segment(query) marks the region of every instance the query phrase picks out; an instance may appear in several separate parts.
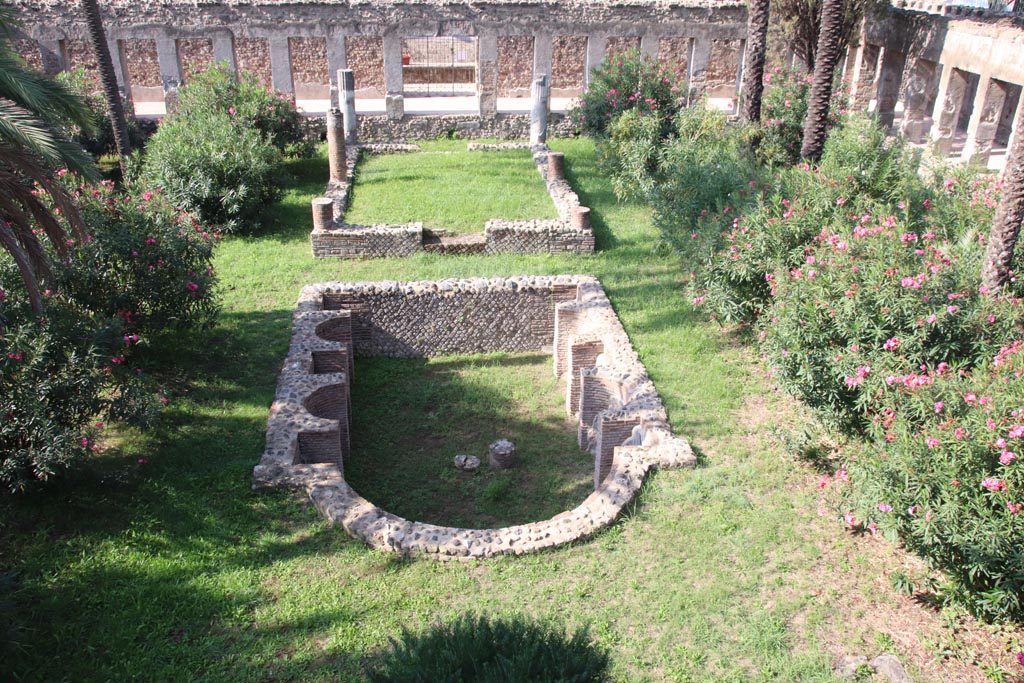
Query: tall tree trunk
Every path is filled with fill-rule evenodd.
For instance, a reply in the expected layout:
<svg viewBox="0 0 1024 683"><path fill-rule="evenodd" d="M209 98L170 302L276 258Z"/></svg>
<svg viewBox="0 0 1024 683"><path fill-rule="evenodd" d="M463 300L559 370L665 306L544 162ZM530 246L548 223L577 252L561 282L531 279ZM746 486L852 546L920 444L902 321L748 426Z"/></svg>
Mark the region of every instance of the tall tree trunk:
<svg viewBox="0 0 1024 683"><path fill-rule="evenodd" d="M844 10L843 0L824 0L812 85L804 127L801 155L804 159L814 162L820 159L827 135L827 125L832 95L834 73L841 54Z"/></svg>
<svg viewBox="0 0 1024 683"><path fill-rule="evenodd" d="M108 116L112 124L113 135L123 175L126 169L126 161L131 150L124 109L118 86L97 0L81 0L93 46L93 50L98 67L106 101Z"/></svg>
<svg viewBox="0 0 1024 683"><path fill-rule="evenodd" d="M1014 142L1008 154L1003 179L1004 184L1000 203L988 239L982 271L982 284L993 291L999 289L1008 281L1016 242L1024 220L1024 106L1019 106L1014 127Z"/></svg>
<svg viewBox="0 0 1024 683"><path fill-rule="evenodd" d="M769 0L750 0L744 76L742 86L743 107L742 114L745 120L753 122L760 121L763 89L768 26L769 22Z"/></svg>

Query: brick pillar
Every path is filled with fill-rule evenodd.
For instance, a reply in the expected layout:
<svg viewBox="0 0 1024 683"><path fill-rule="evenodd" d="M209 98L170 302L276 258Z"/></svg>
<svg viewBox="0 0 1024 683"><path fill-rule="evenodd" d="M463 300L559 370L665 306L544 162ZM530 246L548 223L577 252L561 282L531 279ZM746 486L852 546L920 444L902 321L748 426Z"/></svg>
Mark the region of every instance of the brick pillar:
<svg viewBox="0 0 1024 683"><path fill-rule="evenodd" d="M549 152L547 159L547 179L549 182L559 180L564 180L565 176L564 171L564 153L556 152Z"/></svg>
<svg viewBox="0 0 1024 683"><path fill-rule="evenodd" d="M611 469L614 457L614 449L622 445L632 434L633 428L640 424L639 418L625 419L615 419L599 415L595 429L597 442L594 447L595 465L594 482L595 490L599 488Z"/></svg>
<svg viewBox="0 0 1024 683"><path fill-rule="evenodd" d="M906 58L904 53L889 49L885 49L883 53L877 87L877 104L876 113L880 122L886 129L893 126L895 114L895 108L900 92L900 84Z"/></svg>
<svg viewBox="0 0 1024 683"><path fill-rule="evenodd" d="M903 134L912 142L918 143L923 141L924 119L928 112L927 107L929 97L937 66L935 62L919 59L908 60L903 82L904 116L901 127Z"/></svg>
<svg viewBox="0 0 1024 683"><path fill-rule="evenodd" d="M935 107L932 114L933 122L930 133L931 138L935 141L942 155L948 155L951 151L968 84L965 72L954 68L944 68L940 82Z"/></svg>
<svg viewBox="0 0 1024 683"><path fill-rule="evenodd" d="M532 99L530 133L530 145L546 144L548 121L548 115L550 104L550 91L548 75L541 75L534 79L532 87Z"/></svg>
<svg viewBox="0 0 1024 683"><path fill-rule="evenodd" d="M598 68L603 61L607 43L607 38L604 34L596 33L591 33L587 38L586 61L584 79L585 86L589 86L591 79L591 74L593 70Z"/></svg>
<svg viewBox="0 0 1024 683"><path fill-rule="evenodd" d="M553 53L552 36L546 33L538 33L534 35L534 51L533 74L534 78L552 73L552 57Z"/></svg>
<svg viewBox="0 0 1024 683"><path fill-rule="evenodd" d="M357 141L358 124L355 106L355 96L354 73L351 69L343 69L338 72L337 80L339 85L340 105L343 114L346 144L355 145Z"/></svg>
<svg viewBox="0 0 1024 683"><path fill-rule="evenodd" d="M234 51L233 33L225 31L219 31L214 33L211 37L214 61L226 63L232 73L237 73L237 63Z"/></svg>
<svg viewBox="0 0 1024 683"><path fill-rule="evenodd" d="M333 221L333 200L326 197L320 197L312 199L313 225L313 231L323 231L328 229L331 225Z"/></svg>
<svg viewBox="0 0 1024 683"><path fill-rule="evenodd" d="M284 93L294 96L294 83L291 62L289 40L288 35L280 34L271 36L268 41L271 62L272 84L275 89Z"/></svg>
<svg viewBox="0 0 1024 683"><path fill-rule="evenodd" d="M497 35L492 33L484 33L478 37L477 66L477 90L479 113L482 118L494 118L497 113L498 67L498 44Z"/></svg>
<svg viewBox="0 0 1024 683"><path fill-rule="evenodd" d="M181 73L177 47L177 41L173 38L156 38L156 44L161 80L164 92L165 105L168 111L172 110L177 100L177 92L181 82Z"/></svg>
<svg viewBox="0 0 1024 683"><path fill-rule="evenodd" d="M336 183L344 182L347 177L347 164L345 135L343 117L340 109L332 108L327 113L327 133L330 181Z"/></svg>
<svg viewBox="0 0 1024 683"><path fill-rule="evenodd" d="M590 215L590 208L583 206L574 208L571 218L571 227L576 230L591 230Z"/></svg>
<svg viewBox="0 0 1024 683"><path fill-rule="evenodd" d="M571 341L569 345L568 366L568 371L566 387L566 413L570 416L578 414L580 410L581 378L581 369L595 367L598 356L603 352L603 343L599 340L593 339L582 341Z"/></svg>
<svg viewBox="0 0 1024 683"><path fill-rule="evenodd" d="M388 118L394 120L400 120L404 115L404 94L402 56L402 40L400 35L392 33L382 36L386 101L386 110Z"/></svg>
<svg viewBox="0 0 1024 683"><path fill-rule="evenodd" d="M974 107L968 127L967 136L963 154L964 158L986 165L988 161L1000 118L1006 99L1007 92L1003 83L986 75L982 74L974 103Z"/></svg>
<svg viewBox="0 0 1024 683"><path fill-rule="evenodd" d="M867 111L871 100L875 99L877 87L876 75L878 70L878 62L881 50L878 46L868 44L862 41L861 45L856 50L850 89L850 105L853 110Z"/></svg>

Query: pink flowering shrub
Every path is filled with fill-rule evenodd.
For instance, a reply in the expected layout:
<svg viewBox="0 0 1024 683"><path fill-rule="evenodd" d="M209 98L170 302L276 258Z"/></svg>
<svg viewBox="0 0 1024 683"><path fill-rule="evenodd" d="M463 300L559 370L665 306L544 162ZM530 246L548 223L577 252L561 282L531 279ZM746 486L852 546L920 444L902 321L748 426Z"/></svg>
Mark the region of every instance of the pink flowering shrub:
<svg viewBox="0 0 1024 683"><path fill-rule="evenodd" d="M174 207L162 192L134 188L126 193L118 193L109 182L99 186L74 187L74 195L90 232L85 240L72 240L70 245L73 257L59 269L59 289L94 315L120 318L130 333L146 334L173 328L179 329L213 322L218 310L218 297L215 289L216 279L212 264L216 237L190 215Z"/></svg>
<svg viewBox="0 0 1024 683"><path fill-rule="evenodd" d="M160 399L147 379L133 367L132 357L136 338L125 334L122 319L105 318L86 311L65 296L47 291L45 317L32 314L18 274L10 263L0 264L0 486L12 492L23 492L53 478L88 457L96 448L96 437L106 420L117 419L145 425L156 413Z"/></svg>
<svg viewBox="0 0 1024 683"><path fill-rule="evenodd" d="M762 103L761 124L762 133L757 154L765 163L787 165L799 162L807 104L811 83L811 75L775 67L765 74L765 86ZM833 107L829 115L829 125L836 128L841 125L843 112ZM837 94L834 102L842 101L841 95Z"/></svg>
<svg viewBox="0 0 1024 683"><path fill-rule="evenodd" d="M591 81L576 107L569 112L573 121L585 135L596 138L605 137L613 120L625 111L635 110L641 115L657 118L662 124L662 138L669 133L672 119L679 110L681 99L685 94L685 85L677 82L674 73L649 57L641 57L639 50L632 49L605 61L593 72Z"/></svg>
<svg viewBox="0 0 1024 683"><path fill-rule="evenodd" d="M975 367L965 372L944 364L933 364L898 378L875 376L865 383L868 438L843 467L847 480L830 484L842 511L852 516L855 526L867 528L871 525L929 559L951 579L944 591L948 599L967 605L973 612L991 618L1024 619L1024 472L1024 346L1019 339L995 351ZM1016 308L1007 305L1004 314L1020 314Z"/></svg>

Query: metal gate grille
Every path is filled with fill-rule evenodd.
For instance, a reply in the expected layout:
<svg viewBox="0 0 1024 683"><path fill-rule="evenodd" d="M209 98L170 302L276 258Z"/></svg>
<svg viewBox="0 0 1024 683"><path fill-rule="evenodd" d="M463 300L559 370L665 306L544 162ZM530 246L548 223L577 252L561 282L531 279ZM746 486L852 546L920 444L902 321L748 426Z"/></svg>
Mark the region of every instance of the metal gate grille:
<svg viewBox="0 0 1024 683"><path fill-rule="evenodd" d="M477 38L465 36L452 37L410 38L403 40L403 93L408 97L463 96L476 94Z"/></svg>

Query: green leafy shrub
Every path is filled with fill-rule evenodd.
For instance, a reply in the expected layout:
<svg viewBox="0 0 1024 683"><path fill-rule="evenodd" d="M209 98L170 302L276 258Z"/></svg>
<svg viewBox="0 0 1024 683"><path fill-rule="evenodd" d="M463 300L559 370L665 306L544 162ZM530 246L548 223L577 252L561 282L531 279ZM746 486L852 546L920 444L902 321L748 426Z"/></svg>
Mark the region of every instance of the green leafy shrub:
<svg viewBox="0 0 1024 683"><path fill-rule="evenodd" d="M144 378L128 366L136 339L123 333L122 321L91 315L64 298L49 295L45 317L32 315L23 292L1 283L18 281L9 263L0 269L0 416L0 485L12 492L24 491L55 476L88 457L95 448L95 437L107 418L146 424L158 411L158 397Z"/></svg>
<svg viewBox="0 0 1024 683"><path fill-rule="evenodd" d="M850 526L886 534L927 558L950 579L943 591L948 600L966 605L973 613L989 618L1022 620L1024 613L1024 548L1019 541L1024 531L1024 391L1020 379L1024 372L1024 344L1017 338L970 372L961 372L954 366L932 365L894 379L872 378L870 385L871 441L851 459L832 484ZM1001 316L1020 317L1020 304L1005 301L992 303Z"/></svg>
<svg viewBox="0 0 1024 683"><path fill-rule="evenodd" d="M255 75L249 72L232 73L223 62L213 64L207 71L187 75L187 84L181 88L174 113L174 117L189 117L195 115L201 120L210 113L222 113L231 116L242 128L254 128L271 144L286 156L311 156L314 144L305 136L302 115L296 107L292 97L268 89L260 85Z"/></svg>
<svg viewBox="0 0 1024 683"><path fill-rule="evenodd" d="M675 119L676 132L660 153L657 181L648 194L655 212L654 221L664 239L686 258L696 255L703 247L697 245L717 244L723 229L732 225L741 212L759 196L760 170L749 151L746 127L730 126L723 112L702 106L692 106L680 112Z"/></svg>
<svg viewBox="0 0 1024 683"><path fill-rule="evenodd" d="M790 165L799 161L808 101L811 85L811 75L786 70L776 67L765 75L765 87L762 104L761 125L761 136L757 149L759 157L767 164ZM829 114L829 127L834 129L841 126L843 111L832 108ZM842 101L840 94L833 101Z"/></svg>
<svg viewBox="0 0 1024 683"><path fill-rule="evenodd" d="M73 69L62 72L55 77L70 90L83 98L89 107L96 125L96 134L88 134L76 127L66 131L69 137L96 157L105 155L116 154L116 149L112 125L107 114L106 101L103 95L98 75L88 72L84 67L80 66ZM149 136L134 114L132 103L126 98L123 102L130 145L134 149L142 148Z"/></svg>
<svg viewBox="0 0 1024 683"><path fill-rule="evenodd" d="M665 126L663 135L669 132L672 119L680 107L680 98L684 93L685 88L677 82L672 71L662 66L649 57L641 57L639 50L632 49L602 63L599 68L594 69L591 81L576 107L569 112L573 121L584 134L596 138L605 137L614 118L628 110L636 110L641 113L655 115Z"/></svg>
<svg viewBox="0 0 1024 683"><path fill-rule="evenodd" d="M98 188L81 186L77 193L81 213L90 230L86 240L72 245L73 257L59 269L61 291L96 315L121 317L130 331L146 333L205 324L212 321L218 310L212 259L216 236L211 234L189 215L173 207L162 193L136 189L126 194L115 193L111 183L107 182Z"/></svg>
<svg viewBox="0 0 1024 683"><path fill-rule="evenodd" d="M515 683L521 681L539 681L584 683L608 680L609 656L593 645L584 630L569 636L550 626L534 624L520 618L491 620L483 617L464 616L450 624L443 625L425 634L416 634L404 629L401 642L392 641L392 646L367 673L370 681L377 683L439 683L452 682L481 683Z"/></svg>
<svg viewBox="0 0 1024 683"><path fill-rule="evenodd" d="M172 115L165 119L149 142L140 170L142 184L163 189L170 200L185 210L196 215L200 221L224 232L239 231L257 219L264 207L280 198L280 189L276 178L281 166L281 155L274 146L266 142L258 130L247 127L227 112L194 110L186 116Z"/></svg>

